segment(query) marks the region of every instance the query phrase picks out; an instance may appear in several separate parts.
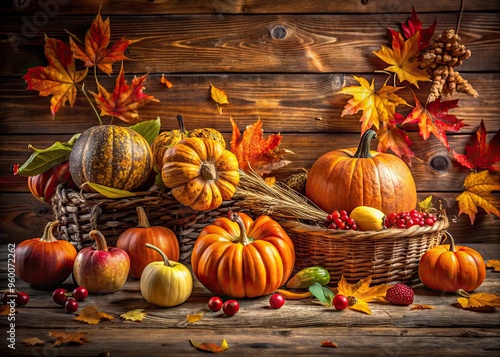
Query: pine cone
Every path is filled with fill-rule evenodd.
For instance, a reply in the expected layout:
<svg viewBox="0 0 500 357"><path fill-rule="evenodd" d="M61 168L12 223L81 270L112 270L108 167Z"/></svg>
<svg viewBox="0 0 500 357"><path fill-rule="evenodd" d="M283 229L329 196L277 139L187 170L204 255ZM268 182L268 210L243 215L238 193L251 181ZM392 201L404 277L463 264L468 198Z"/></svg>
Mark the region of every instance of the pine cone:
<svg viewBox="0 0 500 357"><path fill-rule="evenodd" d="M456 92L462 92L475 97L479 95L468 81L463 78L454 68L460 66L463 62L471 56L471 51L466 49L465 45L462 44L460 36L456 34L454 29L449 29L444 31L438 36L434 38L434 44L428 47L422 55L421 62L421 67L425 69L433 82L431 86L429 95L427 101L432 102L439 98L453 95Z"/></svg>

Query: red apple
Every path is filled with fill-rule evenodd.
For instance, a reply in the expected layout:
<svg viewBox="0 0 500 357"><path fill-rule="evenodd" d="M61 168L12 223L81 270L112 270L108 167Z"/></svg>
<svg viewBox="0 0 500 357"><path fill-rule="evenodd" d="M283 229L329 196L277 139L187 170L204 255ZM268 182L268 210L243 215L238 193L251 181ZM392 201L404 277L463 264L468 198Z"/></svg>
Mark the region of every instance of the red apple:
<svg viewBox="0 0 500 357"><path fill-rule="evenodd" d="M104 237L101 232L95 230L89 231L89 237L96 241L96 249L89 247L82 249L76 256L73 269L73 276L76 283L80 286L85 286L90 293L109 293L117 291L121 289L125 283L130 269L130 259L127 253L122 249L114 247L108 248Z"/></svg>

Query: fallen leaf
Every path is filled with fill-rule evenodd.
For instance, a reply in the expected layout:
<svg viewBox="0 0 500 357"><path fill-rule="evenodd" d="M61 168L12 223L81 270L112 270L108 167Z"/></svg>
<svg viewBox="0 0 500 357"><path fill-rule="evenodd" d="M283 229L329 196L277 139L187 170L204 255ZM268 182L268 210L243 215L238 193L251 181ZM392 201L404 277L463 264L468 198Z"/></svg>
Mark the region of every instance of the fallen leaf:
<svg viewBox="0 0 500 357"><path fill-rule="evenodd" d="M390 30L392 35L392 48L389 48L383 45L379 51L374 51L373 53L389 65L385 70L396 74L400 82L407 81L418 88L418 81L431 81L428 74L424 70L419 68L420 63L417 56L420 52L418 44L419 44L419 33L415 34L406 40L403 37L400 33L392 30Z"/></svg>
<svg viewBox="0 0 500 357"><path fill-rule="evenodd" d="M208 352L217 353L222 352L228 349L229 347L225 339L223 339L220 346L217 345L213 343L200 343L196 342L191 339L190 338L190 342L192 346L199 350Z"/></svg>
<svg viewBox="0 0 500 357"><path fill-rule="evenodd" d="M20 341L22 343L28 346L43 346L45 343L46 342L37 337L33 337L29 338L26 338Z"/></svg>
<svg viewBox="0 0 500 357"><path fill-rule="evenodd" d="M376 285L372 287L369 286L372 280L372 276L367 277L354 284L348 284L343 275L338 284L338 293L347 297L356 302L347 308L372 315L372 312L367 304L370 302L384 300L387 291L392 285L384 284Z"/></svg>
<svg viewBox="0 0 500 357"><path fill-rule="evenodd" d="M160 80L160 81L163 85L164 83L166 87L170 89L171 87L172 89L173 85L164 75L163 73L162 76Z"/></svg>
<svg viewBox="0 0 500 357"><path fill-rule="evenodd" d="M110 320L114 318L114 317L110 315L100 311L97 311L98 307L96 306L88 306L79 312L79 313L74 319L74 320L84 322L90 324L97 324L102 320Z"/></svg>
<svg viewBox="0 0 500 357"><path fill-rule="evenodd" d="M233 128L231 143L231 150L237 157L240 169L247 172L250 168L260 175L269 173L290 163L290 162L284 159L284 154L292 153L291 151L278 147L283 137L279 134L271 134L266 138L263 137L264 132L262 128L262 123L259 119L256 123L247 126L242 135L233 119L229 118Z"/></svg>
<svg viewBox="0 0 500 357"><path fill-rule="evenodd" d="M83 81L87 75L88 69L76 71L75 66L75 59L70 47L59 39L50 38L45 35L45 40L44 53L50 65L45 67L41 66L28 69L27 74L22 77L28 85L26 89L39 91L39 96L51 96L51 112L54 117L59 108L65 106L67 102L72 108L75 102L77 93L77 84Z"/></svg>
<svg viewBox="0 0 500 357"><path fill-rule="evenodd" d="M321 347L325 347L338 348L338 345L335 343L331 341L322 341L321 346Z"/></svg>
<svg viewBox="0 0 500 357"><path fill-rule="evenodd" d="M487 132L483 121L482 119L480 125L476 133L472 134L465 147L466 154L459 154L453 152L454 157L462 166L476 170L481 170L500 171L500 128L487 144Z"/></svg>
<svg viewBox="0 0 500 357"><path fill-rule="evenodd" d="M10 305L4 305L0 307L0 316L8 316L10 313Z"/></svg>
<svg viewBox="0 0 500 357"><path fill-rule="evenodd" d="M362 124L362 134L373 126L378 130L382 123L389 124L394 120L396 107L400 104L410 106L407 102L395 93L405 87L399 87L387 86L385 82L382 87L376 91L374 87L374 79L369 83L364 77L353 76L361 86L352 86L346 87L334 94L345 94L353 96L345 106L341 116L350 115L363 111L363 116L359 119Z"/></svg>
<svg viewBox="0 0 500 357"><path fill-rule="evenodd" d="M486 261L486 267L491 268L493 268L493 271L500 272L500 260L490 260Z"/></svg>
<svg viewBox="0 0 500 357"><path fill-rule="evenodd" d="M225 104L229 104L228 99L226 94L223 90L216 87L212 84L210 82L210 94L212 99L216 102L217 108L218 113L222 115L222 105Z"/></svg>
<svg viewBox="0 0 500 357"><path fill-rule="evenodd" d="M117 41L110 47L108 48L110 41L110 22L109 17L103 21L99 11L86 34L83 43L74 35L70 33L70 45L76 59L83 60L86 67L97 66L100 70L109 75L113 72L112 68L112 64L116 62L128 59L124 53L128 46L141 40L128 40L123 37Z"/></svg>
<svg viewBox="0 0 500 357"><path fill-rule="evenodd" d="M144 310L145 309L134 309L120 315L121 318L127 321L130 321L141 322L147 314Z"/></svg>
<svg viewBox="0 0 500 357"><path fill-rule="evenodd" d="M204 312L199 312L195 314L188 314L186 317L186 321L189 323L195 323L201 320L204 314Z"/></svg>
<svg viewBox="0 0 500 357"><path fill-rule="evenodd" d="M467 175L464 182L465 191L460 194L456 199L458 202L459 210L458 217L462 214L466 214L470 217L471 225L474 223L476 213L478 212L478 207L484 209L486 213L494 214L500 218L500 199L492 194L491 192L500 190L500 176L490 173L487 169L479 172L472 172Z"/></svg>
<svg viewBox="0 0 500 357"><path fill-rule="evenodd" d="M138 123L141 119L137 110L152 101L159 102L154 96L150 96L143 93L144 86L143 85L148 74L138 77L134 76L130 87L127 83L124 76L123 64L116 80L115 88L111 94L99 83L97 83L98 89L98 93L90 92L95 98L97 106L101 109L100 116L107 115L118 118L128 123Z"/></svg>
<svg viewBox="0 0 500 357"><path fill-rule="evenodd" d="M500 307L500 296L494 294L484 293L479 293L469 294L460 288L457 293L463 297L457 298L457 300L461 307L465 309L483 307Z"/></svg>
<svg viewBox="0 0 500 357"><path fill-rule="evenodd" d="M410 310L418 310L431 309L435 309L434 306L430 305L422 304L415 304L413 305L412 305Z"/></svg>
<svg viewBox="0 0 500 357"><path fill-rule="evenodd" d="M57 332L51 331L50 333L49 331L49 336L56 340L51 346L51 347L55 347L60 345L63 344L83 344L91 341L87 338L88 334L89 333L75 333L71 334L63 332Z"/></svg>

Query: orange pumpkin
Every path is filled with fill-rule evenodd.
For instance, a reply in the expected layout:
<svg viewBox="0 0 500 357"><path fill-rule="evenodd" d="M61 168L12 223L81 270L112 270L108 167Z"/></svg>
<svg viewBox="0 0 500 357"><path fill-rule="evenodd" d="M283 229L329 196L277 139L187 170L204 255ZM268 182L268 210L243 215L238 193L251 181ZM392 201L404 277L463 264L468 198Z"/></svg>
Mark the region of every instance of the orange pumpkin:
<svg viewBox="0 0 500 357"><path fill-rule="evenodd" d="M238 161L235 155L230 151L225 149L221 143L215 140L202 138L185 138L175 145L169 148L165 153L162 171L162 179L165 185L170 188L173 196L182 204L198 211L217 209L224 200L229 200L234 194L239 180Z"/></svg>
<svg viewBox="0 0 500 357"><path fill-rule="evenodd" d="M486 268L485 263L481 255L474 249L464 246L455 246L452 236L448 233L451 240L449 245L440 245L430 249L423 255L419 262L418 273L420 279L423 284L432 290L444 292L455 292L460 289L470 292L479 287L483 282L486 276Z"/></svg>
<svg viewBox="0 0 500 357"><path fill-rule="evenodd" d="M58 240L53 236L52 231L59 223L58 221L52 221L47 224L41 238L34 238L23 241L16 246L15 251L15 269L17 277L29 284L36 286L51 286L63 283L69 277L73 270L73 266L77 253L76 249L70 242L63 240Z"/></svg>
<svg viewBox="0 0 500 357"><path fill-rule="evenodd" d="M148 243L157 247L165 253L172 261L179 261L180 251L178 240L174 232L167 227L150 225L143 207L139 206L136 209L138 216L138 226L130 228L121 233L116 242L116 247L123 249L128 253L130 260L130 267L129 276L139 279L145 267L150 263L154 261L158 261L158 253L151 249L147 249L145 244Z"/></svg>
<svg viewBox="0 0 500 357"><path fill-rule="evenodd" d="M282 227L268 216L260 216L254 221L247 214L229 212L229 218L219 217L213 223L202 230L194 245L191 258L192 270L194 274L203 285L214 294L227 296L235 298L250 298L268 295L286 283L292 272L295 260L295 251L293 243Z"/></svg>
<svg viewBox="0 0 500 357"><path fill-rule="evenodd" d="M346 210L349 214L356 206L369 206L380 210L385 213L409 211L415 208L417 201L416 186L411 172L406 164L398 157L394 155L370 150L370 140L377 135L373 130L368 130L363 135L357 148L340 149L329 152L321 156L313 165L308 173L306 184L306 196L326 212L331 212L335 210Z"/></svg>

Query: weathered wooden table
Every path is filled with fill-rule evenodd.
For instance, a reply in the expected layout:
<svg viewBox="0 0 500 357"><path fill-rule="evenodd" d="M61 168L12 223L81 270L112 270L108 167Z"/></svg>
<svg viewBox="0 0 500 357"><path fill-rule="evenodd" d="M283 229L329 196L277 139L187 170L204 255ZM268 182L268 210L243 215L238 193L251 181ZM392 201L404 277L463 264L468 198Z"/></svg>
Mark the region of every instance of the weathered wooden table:
<svg viewBox="0 0 500 357"><path fill-rule="evenodd" d="M216 313L209 311L206 304L211 294L197 282L192 295L186 303L174 308L158 308L148 304L141 296L138 280L129 280L122 291L106 295L92 295L80 304L80 309L93 305L115 318L95 325L74 321L74 316L52 301L51 291L36 290L16 279L16 289L30 293L30 302L25 306L17 308L14 317L15 349L8 349L11 326L7 316L0 317L1 333L0 356L153 356L204 355L191 346L190 341L221 343L224 338L230 347L222 355L240 356L321 355L329 354L351 356L498 356L500 349L500 316L498 311L478 311L464 310L456 306L457 295L433 292L422 286L415 287L415 304L431 304L435 309L413 310L409 307L395 306L384 303L370 303L373 314L369 315L349 310L339 311L316 304L312 299L287 301L282 309L269 309L268 297L241 301L240 313L228 318L222 312ZM90 341L81 345L67 343L54 348L48 332L85 333ZM500 274L489 270L485 282L477 291L500 294ZM495 244L468 244L480 252L486 260L499 258L500 248ZM8 282L7 245L1 245L0 288L6 288ZM123 321L119 315L133 309L144 309L147 315L142 322ZM203 317L197 323L185 324L186 315L204 312ZM27 346L21 341L32 336L46 342L39 346ZM321 347L323 341L330 341L338 344L337 348ZM70 278L66 287L72 288Z"/></svg>

